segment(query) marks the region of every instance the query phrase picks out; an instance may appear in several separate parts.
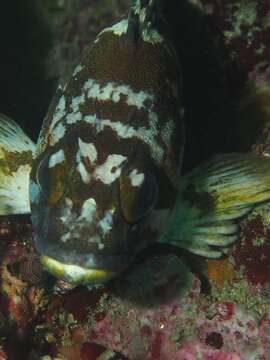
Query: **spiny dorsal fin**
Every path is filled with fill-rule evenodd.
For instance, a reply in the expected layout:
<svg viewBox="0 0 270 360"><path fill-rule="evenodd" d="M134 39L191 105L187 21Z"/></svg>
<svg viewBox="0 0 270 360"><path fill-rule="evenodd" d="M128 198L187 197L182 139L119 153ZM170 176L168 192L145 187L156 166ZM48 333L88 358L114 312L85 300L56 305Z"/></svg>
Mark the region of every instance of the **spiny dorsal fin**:
<svg viewBox="0 0 270 360"><path fill-rule="evenodd" d="M127 36L133 43L137 43L140 36L140 28L138 16L135 12L135 10L132 6L129 11L128 18Z"/></svg>
<svg viewBox="0 0 270 360"><path fill-rule="evenodd" d="M160 12L160 0L136 0L131 8L130 8L128 16L128 23L127 34L129 38L136 42L142 37L143 32L147 31L151 28L155 28L156 23L158 15Z"/></svg>
<svg viewBox="0 0 270 360"><path fill-rule="evenodd" d="M36 146L32 141L13 120L2 114L0 114L0 215L19 214L29 213L30 211L28 190L29 182L29 177Z"/></svg>

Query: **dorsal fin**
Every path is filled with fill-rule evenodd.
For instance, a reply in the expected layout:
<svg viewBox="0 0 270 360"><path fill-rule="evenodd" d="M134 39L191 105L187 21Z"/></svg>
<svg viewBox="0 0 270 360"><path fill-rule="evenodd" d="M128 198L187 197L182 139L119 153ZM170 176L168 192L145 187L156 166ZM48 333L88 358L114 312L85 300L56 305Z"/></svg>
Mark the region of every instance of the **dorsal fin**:
<svg viewBox="0 0 270 360"><path fill-rule="evenodd" d="M135 13L135 8L133 7L131 7L128 14L128 20L127 35L130 40L136 44L140 36L140 27L139 18L138 14Z"/></svg>
<svg viewBox="0 0 270 360"><path fill-rule="evenodd" d="M130 8L128 16L128 27L127 31L128 37L132 39L135 43L139 40L142 35L142 33L151 27L154 29L160 12L160 0L136 0L131 8Z"/></svg>

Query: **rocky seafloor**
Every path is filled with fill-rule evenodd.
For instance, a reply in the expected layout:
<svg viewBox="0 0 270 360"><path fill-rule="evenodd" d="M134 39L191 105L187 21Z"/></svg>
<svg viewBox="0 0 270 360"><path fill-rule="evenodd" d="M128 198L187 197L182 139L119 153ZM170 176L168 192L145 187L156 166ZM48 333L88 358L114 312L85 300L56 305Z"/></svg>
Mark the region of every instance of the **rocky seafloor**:
<svg viewBox="0 0 270 360"><path fill-rule="evenodd" d="M270 206L266 204L256 209L240 222L240 237L226 258L219 260L205 260L168 247L157 246L144 252L130 269L105 287L90 290L84 287L70 288L43 272L32 242L32 230L30 220L26 215L0 218L0 359L16 359L121 360L270 360ZM268 1L237 0L231 1L203 0L186 2L171 2L166 10L171 28L171 35L182 61L184 84L185 115L187 126L187 140L184 172L215 152L252 151L264 156L270 156L270 30L270 5ZM46 1L46 14L55 36L45 59L47 79L57 81L65 78L77 61L83 48L92 41L97 31L124 11L127 5L124 1Z"/></svg>

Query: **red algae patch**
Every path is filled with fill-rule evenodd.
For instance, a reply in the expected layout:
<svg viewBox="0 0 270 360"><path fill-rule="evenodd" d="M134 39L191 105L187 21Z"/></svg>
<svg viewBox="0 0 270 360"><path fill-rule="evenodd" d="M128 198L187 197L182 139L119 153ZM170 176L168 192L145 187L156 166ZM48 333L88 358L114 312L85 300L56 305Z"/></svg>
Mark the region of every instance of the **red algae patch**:
<svg viewBox="0 0 270 360"><path fill-rule="evenodd" d="M241 239L236 245L232 254L236 265L236 269L241 269L244 275L250 283L255 284L263 285L270 282L270 257L267 255L270 254L270 229L265 226L262 216L258 214L253 218L247 220L242 228Z"/></svg>
<svg viewBox="0 0 270 360"><path fill-rule="evenodd" d="M79 287L74 290L65 297L63 305L64 309L68 312L72 314L76 320L81 321L85 320L89 312L89 307L95 307L98 303L104 291L100 290L94 289L90 291L83 287Z"/></svg>

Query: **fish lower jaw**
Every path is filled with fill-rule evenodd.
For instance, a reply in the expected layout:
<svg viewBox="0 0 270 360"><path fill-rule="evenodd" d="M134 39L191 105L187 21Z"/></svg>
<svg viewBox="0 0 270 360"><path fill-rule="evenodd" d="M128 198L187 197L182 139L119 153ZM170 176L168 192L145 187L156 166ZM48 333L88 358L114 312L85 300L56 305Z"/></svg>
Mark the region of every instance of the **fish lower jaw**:
<svg viewBox="0 0 270 360"><path fill-rule="evenodd" d="M62 263L46 255L41 255L40 260L46 271L50 272L54 276L63 280L71 284L76 285L84 284L86 285L91 284L89 285L101 284L107 281L116 276L118 272L110 270L104 269L94 269L81 267L81 266Z"/></svg>

